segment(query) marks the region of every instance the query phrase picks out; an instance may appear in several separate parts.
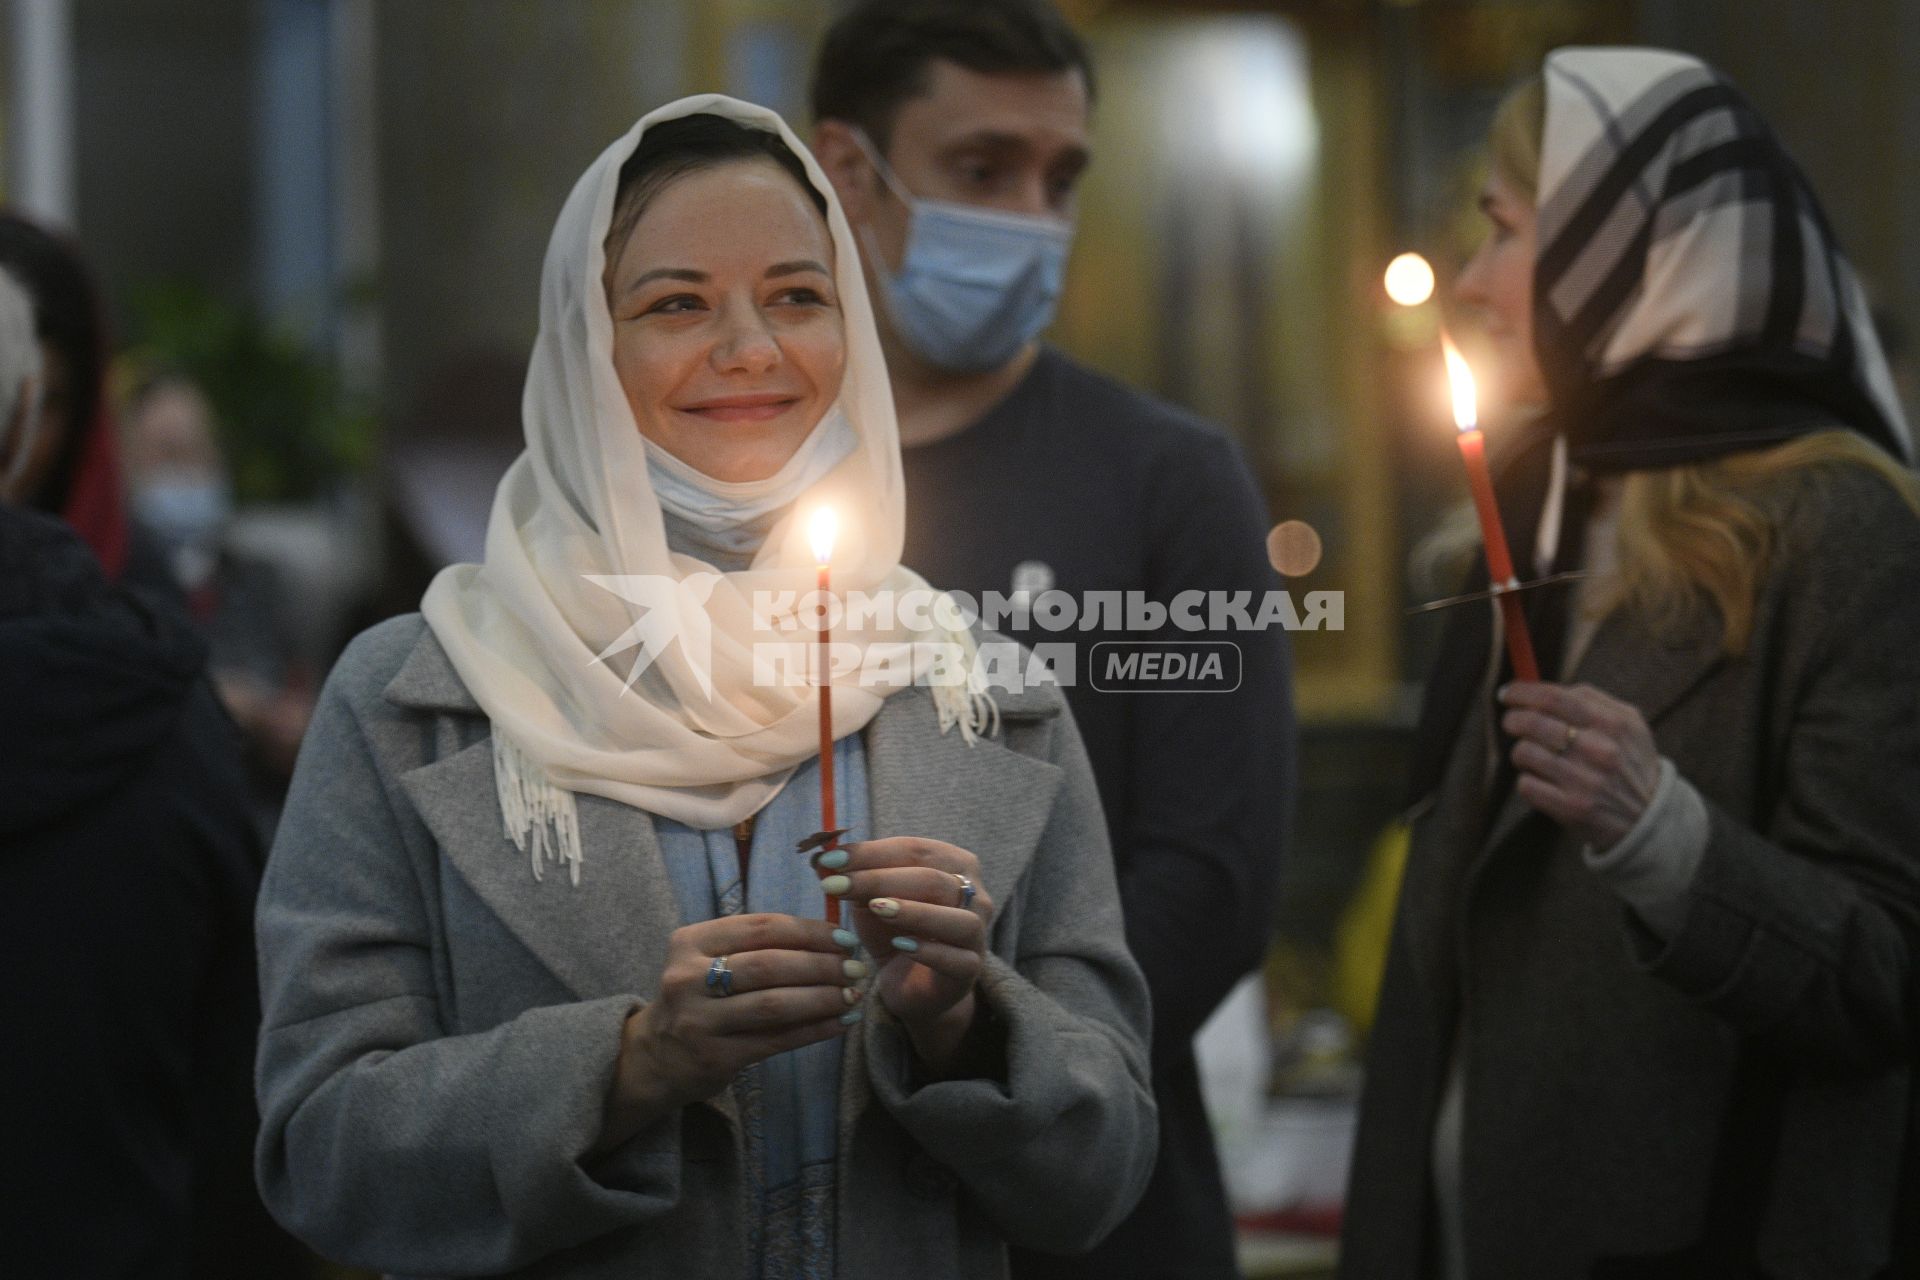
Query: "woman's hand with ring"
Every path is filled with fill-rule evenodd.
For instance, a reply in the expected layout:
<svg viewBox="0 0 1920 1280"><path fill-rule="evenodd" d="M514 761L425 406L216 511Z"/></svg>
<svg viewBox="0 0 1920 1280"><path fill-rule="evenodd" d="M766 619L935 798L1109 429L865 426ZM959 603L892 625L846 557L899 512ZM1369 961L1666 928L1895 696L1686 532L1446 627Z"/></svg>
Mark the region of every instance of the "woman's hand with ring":
<svg viewBox="0 0 1920 1280"><path fill-rule="evenodd" d="M725 1090L742 1068L771 1056L840 1035L859 1017L860 982L869 967L852 956L853 937L823 921L776 914L748 914L721 917L680 928L671 935L657 998L630 1016L625 1024L602 1147L614 1145L671 1110Z"/></svg>
<svg viewBox="0 0 1920 1280"><path fill-rule="evenodd" d="M1590 686L1516 681L1499 691L1503 706L1502 729L1515 740L1511 758L1519 773L1515 788L1521 797L1600 851L1612 847L1633 828L1654 798L1660 779L1660 756L1647 722L1636 708Z"/></svg>
<svg viewBox="0 0 1920 1280"><path fill-rule="evenodd" d="M981 879L979 859L970 851L935 840L897 837L856 842L840 849L847 859L836 867L822 860L821 865L836 872L822 883L831 895L856 904L851 919L864 945L880 965L876 989L883 1005L903 1023L924 1060L937 1068L946 1062L973 1020L973 989L983 967L994 903Z"/></svg>

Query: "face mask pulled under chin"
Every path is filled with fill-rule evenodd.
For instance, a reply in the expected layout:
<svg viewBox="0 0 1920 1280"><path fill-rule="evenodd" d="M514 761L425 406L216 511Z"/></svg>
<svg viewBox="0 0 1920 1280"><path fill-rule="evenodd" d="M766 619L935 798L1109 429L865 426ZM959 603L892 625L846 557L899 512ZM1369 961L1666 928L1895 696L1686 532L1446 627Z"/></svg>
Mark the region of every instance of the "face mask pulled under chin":
<svg viewBox="0 0 1920 1280"><path fill-rule="evenodd" d="M716 547L738 553L755 550L772 523L766 518L777 515L853 453L859 446L858 436L840 405L835 403L779 471L762 480L729 483L704 474L651 440L643 438L650 481L662 510L705 535Z"/></svg>
<svg viewBox="0 0 1920 1280"><path fill-rule="evenodd" d="M899 270L887 273L868 226L861 226L864 247L884 276L883 298L896 331L911 349L934 366L953 372L983 372L1004 366L1053 322L1074 232L1070 222L913 197L860 130L854 136L890 190L910 210L907 241Z"/></svg>

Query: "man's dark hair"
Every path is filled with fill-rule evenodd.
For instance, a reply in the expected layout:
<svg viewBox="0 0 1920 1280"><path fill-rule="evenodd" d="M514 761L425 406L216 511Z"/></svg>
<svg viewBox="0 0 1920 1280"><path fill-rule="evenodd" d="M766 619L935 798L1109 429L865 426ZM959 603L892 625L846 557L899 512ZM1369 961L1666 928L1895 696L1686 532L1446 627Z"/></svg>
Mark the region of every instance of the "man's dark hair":
<svg viewBox="0 0 1920 1280"><path fill-rule="evenodd" d="M700 113L666 121L649 128L620 169L605 248L609 271L648 203L664 188L687 174L736 160L771 159L791 174L823 215L828 211L825 198L810 180L804 165L778 134L714 114Z"/></svg>
<svg viewBox="0 0 1920 1280"><path fill-rule="evenodd" d="M815 65L810 97L815 120L838 119L860 126L880 151L886 151L897 110L903 103L928 91L932 62L941 58L981 74L1005 74L1079 72L1091 99L1094 87L1093 65L1084 42L1049 0L858 0L826 33Z"/></svg>

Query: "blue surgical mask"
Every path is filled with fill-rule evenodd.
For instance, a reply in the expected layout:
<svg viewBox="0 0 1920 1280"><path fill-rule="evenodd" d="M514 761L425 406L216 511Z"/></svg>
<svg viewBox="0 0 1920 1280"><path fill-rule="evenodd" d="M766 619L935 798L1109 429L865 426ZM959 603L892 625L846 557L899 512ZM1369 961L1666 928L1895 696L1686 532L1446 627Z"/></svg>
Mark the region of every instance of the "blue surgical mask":
<svg viewBox="0 0 1920 1280"><path fill-rule="evenodd" d="M1004 366L1053 322L1074 230L1071 222L918 198L909 193L861 130L853 134L886 185L910 212L907 242L899 270L888 273L867 227L861 228L866 251L884 277L883 297L895 330L911 349L934 366L954 372L983 372Z"/></svg>
<svg viewBox="0 0 1920 1280"><path fill-rule="evenodd" d="M170 548L209 545L218 541L230 517L231 500L227 484L216 477L157 479L138 484L133 493L133 505L137 517Z"/></svg>
<svg viewBox="0 0 1920 1280"><path fill-rule="evenodd" d="M232 506L228 484L216 476L148 480L136 486L131 496L135 515L158 539L178 582L192 591L209 579L218 563L221 540L230 519Z"/></svg>
<svg viewBox="0 0 1920 1280"><path fill-rule="evenodd" d="M791 457L774 475L756 481L726 482L707 475L678 458L653 441L643 439L651 484L661 509L701 545L678 548L697 554L710 548L731 556L751 556L788 506L859 448L859 437L841 407L835 403Z"/></svg>

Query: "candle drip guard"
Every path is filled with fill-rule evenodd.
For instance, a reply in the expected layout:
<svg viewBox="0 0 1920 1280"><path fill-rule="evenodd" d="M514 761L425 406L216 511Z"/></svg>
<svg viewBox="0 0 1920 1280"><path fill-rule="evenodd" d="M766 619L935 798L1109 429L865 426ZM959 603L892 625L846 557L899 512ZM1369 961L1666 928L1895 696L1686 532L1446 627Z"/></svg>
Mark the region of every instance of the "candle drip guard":
<svg viewBox="0 0 1920 1280"><path fill-rule="evenodd" d="M840 838L850 832L849 828L836 828L813 833L797 843L796 852L809 855L830 850L838 846Z"/></svg>
<svg viewBox="0 0 1920 1280"><path fill-rule="evenodd" d="M1409 617L1472 603L1489 601L1546 587L1564 585L1592 576L1591 571L1575 570L1550 575L1524 582L1495 584L1484 590L1440 599L1408 608L1405 612Z"/></svg>

